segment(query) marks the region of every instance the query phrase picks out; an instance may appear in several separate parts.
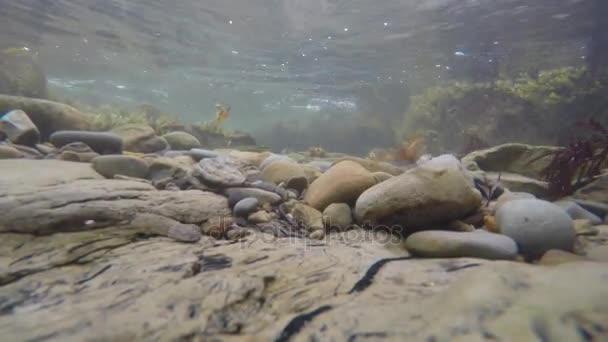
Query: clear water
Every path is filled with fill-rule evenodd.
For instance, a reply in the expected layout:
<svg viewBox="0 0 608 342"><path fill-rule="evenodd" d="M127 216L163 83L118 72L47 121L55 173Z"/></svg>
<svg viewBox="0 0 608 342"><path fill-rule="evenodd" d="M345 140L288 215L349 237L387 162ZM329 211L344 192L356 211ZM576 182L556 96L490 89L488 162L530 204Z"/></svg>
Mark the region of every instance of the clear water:
<svg viewBox="0 0 608 342"><path fill-rule="evenodd" d="M406 112L412 95L423 93L427 87L451 80L482 82L498 78L566 66L583 66L588 64L594 49L606 48L596 45L604 18L597 14L603 0L290 0L206 1L188 0L0 0L0 47L24 47L35 53L47 75L52 93L92 105L115 104L132 108L145 103L177 115L184 123L213 119L215 102L231 104L231 119L226 123L230 128L245 130L276 149L294 142L295 137L269 138L268 132L278 125L303 127L296 147L320 144L329 149L347 149L358 140L334 141L319 133L329 120L339 126L362 117L387 129L385 135L363 130L352 136L366 140L366 149L395 143L391 125Z"/></svg>

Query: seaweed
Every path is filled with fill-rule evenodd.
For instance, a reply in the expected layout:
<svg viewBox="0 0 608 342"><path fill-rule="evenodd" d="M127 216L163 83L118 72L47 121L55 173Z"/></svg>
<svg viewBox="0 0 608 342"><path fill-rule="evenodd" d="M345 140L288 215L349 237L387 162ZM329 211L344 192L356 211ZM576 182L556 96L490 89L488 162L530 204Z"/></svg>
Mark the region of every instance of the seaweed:
<svg viewBox="0 0 608 342"><path fill-rule="evenodd" d="M577 122L577 126L590 129L590 135L583 137L576 137L564 148L552 153L553 155L551 162L543 169L542 174L544 179L548 182L550 193L555 196L561 196L570 194L576 190L593 180L595 176L599 175L608 160L608 130L602 124L595 120L591 119Z"/></svg>

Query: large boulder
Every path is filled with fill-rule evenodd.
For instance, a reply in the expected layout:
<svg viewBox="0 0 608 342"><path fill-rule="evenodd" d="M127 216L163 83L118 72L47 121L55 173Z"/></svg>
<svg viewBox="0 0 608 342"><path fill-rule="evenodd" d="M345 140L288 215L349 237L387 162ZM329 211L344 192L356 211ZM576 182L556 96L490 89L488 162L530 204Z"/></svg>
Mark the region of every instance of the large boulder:
<svg viewBox="0 0 608 342"><path fill-rule="evenodd" d="M23 110L38 128L40 132L41 140L46 141L52 133L62 130L88 130L91 126L91 116L80 111L68 105L56 102L31 98L4 95L0 95L0 113L4 113L13 110L18 109Z"/></svg>
<svg viewBox="0 0 608 342"><path fill-rule="evenodd" d="M170 147L164 138L157 136L153 128L147 125L135 124L129 124L117 127L112 130L113 133L121 137L123 141L123 147L127 152L152 153L166 150Z"/></svg>
<svg viewBox="0 0 608 342"><path fill-rule="evenodd" d="M355 215L359 222L366 223L382 222L388 219L408 228L425 227L441 224L464 217L473 212L480 207L482 199L480 193L474 187L470 177L456 158L450 155L444 155L432 159L417 167L374 186L363 192L356 202Z"/></svg>
<svg viewBox="0 0 608 342"><path fill-rule="evenodd" d="M508 172L518 174L536 179L542 179L542 170L550 164L553 153L560 150L560 147L546 146L538 146L515 143L509 143L482 150L476 151L469 154L462 158L462 162L465 167L470 170L481 170L489 172Z"/></svg>
<svg viewBox="0 0 608 342"><path fill-rule="evenodd" d="M333 203L354 203L363 192L374 185L376 181L372 173L358 163L346 160L336 164L314 181L309 187L304 197L304 201L317 210L323 211L328 206Z"/></svg>

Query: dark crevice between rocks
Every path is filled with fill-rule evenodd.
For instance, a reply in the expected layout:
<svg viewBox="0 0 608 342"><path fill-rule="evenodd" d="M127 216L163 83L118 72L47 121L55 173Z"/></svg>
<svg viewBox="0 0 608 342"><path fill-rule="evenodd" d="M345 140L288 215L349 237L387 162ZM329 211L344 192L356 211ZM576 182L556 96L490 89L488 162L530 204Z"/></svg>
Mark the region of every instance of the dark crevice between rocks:
<svg viewBox="0 0 608 342"><path fill-rule="evenodd" d="M102 269L96 272L91 275L84 278L77 282L75 283L78 285L84 284L85 283L93 279L102 274L111 268L113 266L111 264L104 266Z"/></svg>
<svg viewBox="0 0 608 342"><path fill-rule="evenodd" d="M282 331L275 341L276 342L286 342L290 340L293 336L300 332L303 327L317 316L334 308L329 305L324 305L314 310L297 316L292 319Z"/></svg>
<svg viewBox="0 0 608 342"><path fill-rule="evenodd" d="M441 263L441 265L447 273L448 272L454 272L469 268L477 267L481 265L480 263L468 263L460 265L456 262L444 262L446 263Z"/></svg>
<svg viewBox="0 0 608 342"><path fill-rule="evenodd" d="M365 340L371 338L385 338L388 336L386 332L359 332L361 333L356 333L349 336L350 337L346 340L349 342L355 342L360 338Z"/></svg>
<svg viewBox="0 0 608 342"><path fill-rule="evenodd" d="M20 280L28 276L43 272L50 270L54 268L58 268L73 265L85 265L93 262L93 260L85 261L83 259L90 255L91 255L100 251L104 251L108 252L114 249L119 248L125 246L134 242L134 241L127 242L111 246L106 246L94 249L74 259L59 264L51 265L48 267L37 269L27 269L18 271L13 273L9 271L8 274L0 275L0 286L5 286Z"/></svg>
<svg viewBox="0 0 608 342"><path fill-rule="evenodd" d="M370 266L367 270L364 276L358 281L354 285L348 293L351 294L356 292L360 292L368 288L373 282L375 276L380 270L383 266L390 262L396 261L407 260L412 258L408 256L406 257L386 258L379 260Z"/></svg>

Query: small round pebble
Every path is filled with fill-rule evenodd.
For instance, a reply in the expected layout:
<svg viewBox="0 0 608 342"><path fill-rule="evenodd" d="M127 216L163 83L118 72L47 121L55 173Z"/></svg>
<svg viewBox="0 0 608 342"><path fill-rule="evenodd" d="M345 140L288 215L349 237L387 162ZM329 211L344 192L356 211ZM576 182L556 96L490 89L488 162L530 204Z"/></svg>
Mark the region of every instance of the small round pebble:
<svg viewBox="0 0 608 342"><path fill-rule="evenodd" d="M326 228L336 228L342 231L347 229L353 222L352 213L351 209L348 204L344 203L331 203L323 212L323 217Z"/></svg>
<svg viewBox="0 0 608 342"><path fill-rule="evenodd" d="M408 237L405 244L407 250L415 256L437 258L446 258L469 257L497 260L504 259L508 260L513 259L517 256L518 251L517 244L509 237L480 230L472 232L458 232L448 231L431 230L414 233Z"/></svg>
<svg viewBox="0 0 608 342"><path fill-rule="evenodd" d="M547 251L553 249L572 251L574 246L575 236L574 223L568 214L560 207L550 202L536 199L519 199L505 203L497 209L496 222L501 233L510 237L517 242L521 254L528 259L538 259Z"/></svg>
<svg viewBox="0 0 608 342"><path fill-rule="evenodd" d="M233 212L235 217L247 218L250 214L256 211L259 204L258 198L250 197L242 200L237 203L234 207Z"/></svg>

